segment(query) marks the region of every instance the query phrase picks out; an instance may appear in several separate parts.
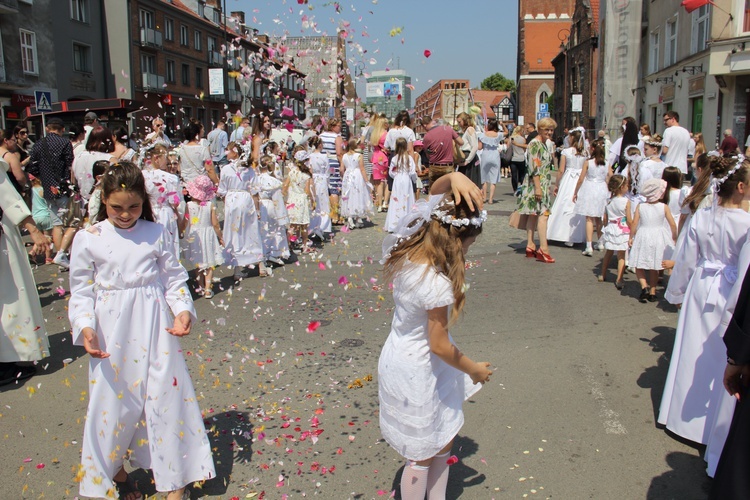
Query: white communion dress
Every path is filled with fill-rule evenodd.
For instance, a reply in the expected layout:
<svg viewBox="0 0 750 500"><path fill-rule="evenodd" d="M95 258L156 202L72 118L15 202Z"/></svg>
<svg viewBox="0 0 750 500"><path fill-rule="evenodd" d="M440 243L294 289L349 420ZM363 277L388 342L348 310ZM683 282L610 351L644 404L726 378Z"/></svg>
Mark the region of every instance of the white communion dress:
<svg viewBox="0 0 750 500"><path fill-rule="evenodd" d="M572 202L578 180L587 157L576 154L576 148L570 147L562 151L566 159L564 172L560 181L556 197L551 209L547 227L547 236L548 240L576 243L584 242L586 237L585 230L585 216L576 213L575 209L576 203Z"/></svg>
<svg viewBox="0 0 750 500"><path fill-rule="evenodd" d="M735 401L723 388L723 376L726 365L726 348L722 339L725 329L721 325L724 309L735 306L727 301L738 274L738 261L750 227L750 214L741 209L718 208L697 210L688 226L682 230L687 233L675 259L676 263L664 297L670 302L683 305L679 315L673 350L660 408L658 421L671 431L694 442L709 445L706 454L709 475L713 477L732 419Z"/></svg>
<svg viewBox="0 0 750 500"><path fill-rule="evenodd" d="M76 234L71 256L69 317L72 327L74 344L83 345L82 329L88 327L95 330L101 349L110 354L109 358L89 360L89 402L82 446L82 477L80 483L80 495L104 499L114 487L112 479L129 451L132 466L153 469L157 491L176 490L190 483L215 477L213 459L201 412L178 338L164 331L173 326L173 316L187 310L196 321L194 306L186 282L189 276L166 246L161 225L140 219L131 229L119 229L106 220Z"/></svg>
<svg viewBox="0 0 750 500"><path fill-rule="evenodd" d="M343 164L345 168L342 183L342 192L340 206L340 213L342 217L365 217L373 214L373 205L371 195L366 182L359 168L359 160L361 155L357 153L351 154L348 153L343 156Z"/></svg>
<svg viewBox="0 0 750 500"><path fill-rule="evenodd" d="M393 185L390 198L388 211L384 227L384 231L393 232L397 227L400 220L410 212L415 201L412 181L416 181L416 166L413 159L405 154L405 160L409 163L402 168L399 168L398 157L394 157L389 168L389 174L393 179Z"/></svg>
<svg viewBox="0 0 750 500"><path fill-rule="evenodd" d="M288 245L286 224L288 220L287 210L282 197L278 196L282 188L282 182L268 173L262 173L257 176L255 183L259 198L260 206L260 228L265 258L290 258L290 253Z"/></svg>
<svg viewBox="0 0 750 500"><path fill-rule="evenodd" d="M165 229L164 237L167 246L173 250L175 256L179 261L180 255L180 243L177 216L184 216L185 204L179 179L176 175L159 169L145 169L143 175L146 183L146 187L153 213L157 223L161 224ZM177 207L177 215L173 209Z"/></svg>
<svg viewBox="0 0 750 500"><path fill-rule="evenodd" d="M224 197L224 224L222 234L224 240L228 263L234 266L247 266L259 263L263 260L263 250L257 212L253 197L254 189L255 173L253 169L241 166L236 162L232 162L222 168L217 194Z"/></svg>
<svg viewBox="0 0 750 500"><path fill-rule="evenodd" d="M428 310L454 304L452 285L447 277L430 266L407 261L394 281L394 296L395 306L391 330L380 354L378 369L380 413L379 419L382 436L400 455L408 459L418 461L433 457L454 438L464 423L462 403L481 388L481 384L474 384L469 376L446 363L430 351L428 332Z"/></svg>

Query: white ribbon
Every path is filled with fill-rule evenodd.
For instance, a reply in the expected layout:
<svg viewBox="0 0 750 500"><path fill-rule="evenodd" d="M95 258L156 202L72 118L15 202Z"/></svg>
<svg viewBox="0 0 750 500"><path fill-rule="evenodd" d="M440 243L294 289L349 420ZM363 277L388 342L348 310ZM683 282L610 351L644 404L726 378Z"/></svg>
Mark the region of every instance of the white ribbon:
<svg viewBox="0 0 750 500"><path fill-rule="evenodd" d="M390 256L391 252L399 243L410 238L431 218L431 214L443 199L445 195L435 195L425 199L420 199L413 204L410 211L400 220L398 225L392 233L385 236L382 247L383 256L379 263L384 264Z"/></svg>

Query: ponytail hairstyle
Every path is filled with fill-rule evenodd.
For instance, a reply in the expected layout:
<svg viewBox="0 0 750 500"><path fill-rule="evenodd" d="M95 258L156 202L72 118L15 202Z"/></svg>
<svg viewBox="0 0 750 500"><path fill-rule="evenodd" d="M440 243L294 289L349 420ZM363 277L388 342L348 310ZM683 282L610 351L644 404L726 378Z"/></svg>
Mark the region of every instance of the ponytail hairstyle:
<svg viewBox="0 0 750 500"><path fill-rule="evenodd" d="M428 263L426 270L433 267L446 276L452 284L454 302L448 324L453 325L462 312L465 301L465 258L462 245L466 239L477 237L482 231L482 223L476 224L454 225L444 219L481 221L483 214L476 210L471 211L464 199L456 205L451 197L446 196L440 203L436 210L440 210L443 217L439 218L434 210L429 219L408 239L404 239L391 250L385 261L384 270L386 281L394 280L407 259Z"/></svg>
<svg viewBox="0 0 750 500"><path fill-rule="evenodd" d="M619 196L622 186L626 183L627 179L624 175L614 174L608 182L608 189L610 193L610 197L613 198Z"/></svg>
<svg viewBox="0 0 750 500"><path fill-rule="evenodd" d="M593 141L592 148L593 152L592 157L594 161L597 166L606 165L606 155L604 146L602 141Z"/></svg>
<svg viewBox="0 0 750 500"><path fill-rule="evenodd" d="M677 167L671 166L667 166L663 171L662 175L662 179L667 182L668 189L679 189L682 187L683 179L682 173Z"/></svg>
<svg viewBox="0 0 750 500"><path fill-rule="evenodd" d="M274 162L272 157L268 155L260 156L259 165L260 170L267 170L273 176L273 170Z"/></svg>
<svg viewBox="0 0 750 500"><path fill-rule="evenodd" d="M640 151L636 146L629 146L626 152L627 156L635 157L635 161L628 160L628 172L631 182L631 192L633 195L637 195L638 184L639 180L639 169L642 159Z"/></svg>
<svg viewBox="0 0 750 500"><path fill-rule="evenodd" d="M92 170L92 176L95 181L89 193L90 196L99 186L99 181L97 181L97 178L103 175L110 164L108 160L99 160L93 163Z"/></svg>
<svg viewBox="0 0 750 500"><path fill-rule="evenodd" d="M321 145L322 141L319 136L315 135L316 136L312 136L308 141L308 144L312 149L317 150L319 145Z"/></svg>
<svg viewBox="0 0 750 500"><path fill-rule="evenodd" d="M709 157L706 152L696 156L695 163L695 167L698 172L698 179L688 195L684 201L682 206L688 208L694 214L705 197L707 196L711 180L711 170L709 167Z"/></svg>
<svg viewBox="0 0 750 500"><path fill-rule="evenodd" d="M582 134L579 130L575 129L568 134L571 139L570 144L576 149L577 155L585 155L585 141L582 140Z"/></svg>
<svg viewBox="0 0 750 500"><path fill-rule="evenodd" d="M102 201L97 216L97 220L103 221L108 218L106 204L108 199L113 193L124 191L133 193L139 196L142 200L142 211L140 219L154 222L155 220L149 198L146 189L144 177L141 170L132 162L122 161L109 166L101 177Z"/></svg>
<svg viewBox="0 0 750 500"><path fill-rule="evenodd" d="M750 166L750 162L738 157L725 157L713 156L712 153L709 157L709 168L711 172L712 183L715 187L718 183L718 188L715 193L722 201L728 199L733 196L740 182L748 183L748 173Z"/></svg>
<svg viewBox="0 0 750 500"><path fill-rule="evenodd" d="M408 164L409 166L407 150L408 152L408 144L405 138L401 137L396 140L395 151L394 155L397 159L398 172L403 172L408 171Z"/></svg>

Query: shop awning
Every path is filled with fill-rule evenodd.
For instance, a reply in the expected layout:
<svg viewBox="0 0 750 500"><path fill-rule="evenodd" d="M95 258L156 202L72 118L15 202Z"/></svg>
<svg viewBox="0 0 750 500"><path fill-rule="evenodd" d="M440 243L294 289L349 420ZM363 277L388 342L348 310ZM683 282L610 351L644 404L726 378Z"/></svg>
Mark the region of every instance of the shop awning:
<svg viewBox="0 0 750 500"><path fill-rule="evenodd" d="M83 114L89 111L108 111L121 110L128 112L140 109L141 103L136 101L123 99L100 99L98 100L89 100L67 101L52 103L52 111L43 113L46 117L55 116L62 118L68 115ZM33 119L41 119L42 113L37 110L35 106L27 106L24 110L22 120Z"/></svg>

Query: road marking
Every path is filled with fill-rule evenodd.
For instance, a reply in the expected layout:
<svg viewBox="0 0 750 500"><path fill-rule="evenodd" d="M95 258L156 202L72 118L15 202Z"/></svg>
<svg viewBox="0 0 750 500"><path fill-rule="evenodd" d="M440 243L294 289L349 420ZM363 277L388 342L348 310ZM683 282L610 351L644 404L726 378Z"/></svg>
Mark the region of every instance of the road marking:
<svg viewBox="0 0 750 500"><path fill-rule="evenodd" d="M619 414L610 408L604 393L603 387L594 376L590 367L586 365L578 366L579 371L583 374L594 398L600 406L600 416L603 420L603 424L605 428L605 433L610 434L626 434L627 430L619 420Z"/></svg>

